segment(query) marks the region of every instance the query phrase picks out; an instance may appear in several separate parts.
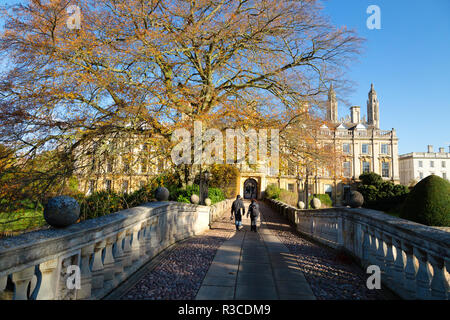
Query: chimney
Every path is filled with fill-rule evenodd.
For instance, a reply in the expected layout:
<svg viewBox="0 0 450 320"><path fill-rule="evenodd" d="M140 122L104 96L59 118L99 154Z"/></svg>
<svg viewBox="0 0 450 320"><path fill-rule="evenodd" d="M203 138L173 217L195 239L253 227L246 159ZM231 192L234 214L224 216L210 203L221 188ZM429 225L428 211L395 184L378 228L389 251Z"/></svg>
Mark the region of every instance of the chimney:
<svg viewBox="0 0 450 320"><path fill-rule="evenodd" d="M353 106L349 109L351 109L351 122L354 123L360 123L360 107L358 106Z"/></svg>
<svg viewBox="0 0 450 320"><path fill-rule="evenodd" d="M432 153L433 151L433 146L432 145L428 145L428 153Z"/></svg>
<svg viewBox="0 0 450 320"><path fill-rule="evenodd" d="M445 153L444 148L442 147L439 148L439 153Z"/></svg>

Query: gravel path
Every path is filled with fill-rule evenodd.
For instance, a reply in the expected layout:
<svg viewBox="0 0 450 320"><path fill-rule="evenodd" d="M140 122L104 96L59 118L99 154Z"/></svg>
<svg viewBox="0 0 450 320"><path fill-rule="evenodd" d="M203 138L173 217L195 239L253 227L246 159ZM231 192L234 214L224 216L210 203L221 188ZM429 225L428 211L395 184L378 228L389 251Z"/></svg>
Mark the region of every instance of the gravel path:
<svg viewBox="0 0 450 320"><path fill-rule="evenodd" d="M339 299L352 300L373 300L386 299L389 297L388 293L382 290L369 290L366 286L366 282L368 275L346 255L339 252L306 240L300 237L293 227L291 227L286 219L263 204L261 204L263 218L268 228L274 231L279 238L289 250L292 254L296 255L301 270L304 274L312 289L315 296L321 300L335 300Z"/></svg>
<svg viewBox="0 0 450 320"><path fill-rule="evenodd" d="M216 252L223 242L233 235L234 231L234 224L229 220L230 214L228 211L223 213L221 219L213 224L213 228L200 235L189 239L176 246L161 262L157 267L147 274L130 290L121 298L124 300L190 300L194 299L199 289L209 267L214 258Z"/></svg>

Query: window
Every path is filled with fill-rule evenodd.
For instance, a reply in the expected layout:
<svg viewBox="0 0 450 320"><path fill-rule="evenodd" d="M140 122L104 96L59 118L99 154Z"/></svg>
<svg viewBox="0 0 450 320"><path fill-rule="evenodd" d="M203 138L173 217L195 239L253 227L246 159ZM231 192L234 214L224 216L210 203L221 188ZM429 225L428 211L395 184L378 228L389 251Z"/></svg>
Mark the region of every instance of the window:
<svg viewBox="0 0 450 320"><path fill-rule="evenodd" d="M288 191L293 192L294 192L294 184L288 184Z"/></svg>
<svg viewBox="0 0 450 320"><path fill-rule="evenodd" d="M88 190L88 194L92 194L95 190L95 180L90 180L89 183Z"/></svg>
<svg viewBox="0 0 450 320"><path fill-rule="evenodd" d="M420 179L423 179L423 172L419 172L419 175Z"/></svg>
<svg viewBox="0 0 450 320"><path fill-rule="evenodd" d="M446 162L444 161L443 160L441 164L442 168L445 168L446 166Z"/></svg>
<svg viewBox="0 0 450 320"><path fill-rule="evenodd" d="M330 198L331 200L332 198L332 189L333 191L332 185L326 184L325 187L325 194L328 194Z"/></svg>
<svg viewBox="0 0 450 320"><path fill-rule="evenodd" d="M433 169L434 165L434 161L430 161L430 167L432 167Z"/></svg>
<svg viewBox="0 0 450 320"><path fill-rule="evenodd" d="M111 191L112 184L111 180L107 180L106 179L105 184L106 191Z"/></svg>
<svg viewBox="0 0 450 320"><path fill-rule="evenodd" d="M382 177L389 177L389 162L383 162L382 165Z"/></svg>
<svg viewBox="0 0 450 320"><path fill-rule="evenodd" d="M389 154L389 145L387 144L381 144L381 154Z"/></svg>
<svg viewBox="0 0 450 320"><path fill-rule="evenodd" d="M128 193L128 180L124 180L122 183L122 192L124 193Z"/></svg>
<svg viewBox="0 0 450 320"><path fill-rule="evenodd" d="M107 173L112 173L113 171L113 162L112 160L108 160L107 164L107 168L106 169Z"/></svg>
<svg viewBox="0 0 450 320"><path fill-rule="evenodd" d="M351 166L350 161L347 161L343 163L343 171L344 171L343 173L345 177L350 177L351 175Z"/></svg>
<svg viewBox="0 0 450 320"><path fill-rule="evenodd" d="M370 171L370 162L368 162L364 161L363 164L363 173L369 173Z"/></svg>
<svg viewBox="0 0 450 320"><path fill-rule="evenodd" d="M344 143L343 146L343 152L348 154L349 152L350 154L350 144L348 143Z"/></svg>
<svg viewBox="0 0 450 320"><path fill-rule="evenodd" d="M369 152L369 145L367 144L362 144L362 153L364 154L368 154Z"/></svg>
<svg viewBox="0 0 450 320"><path fill-rule="evenodd" d="M444 171L442 174L443 179L447 179L447 175Z"/></svg>
<svg viewBox="0 0 450 320"><path fill-rule="evenodd" d="M146 159L142 159L141 162L141 173L146 173L147 171L147 163Z"/></svg>
<svg viewBox="0 0 450 320"><path fill-rule="evenodd" d="M421 167L423 167L423 161L419 161L419 162L418 166Z"/></svg>

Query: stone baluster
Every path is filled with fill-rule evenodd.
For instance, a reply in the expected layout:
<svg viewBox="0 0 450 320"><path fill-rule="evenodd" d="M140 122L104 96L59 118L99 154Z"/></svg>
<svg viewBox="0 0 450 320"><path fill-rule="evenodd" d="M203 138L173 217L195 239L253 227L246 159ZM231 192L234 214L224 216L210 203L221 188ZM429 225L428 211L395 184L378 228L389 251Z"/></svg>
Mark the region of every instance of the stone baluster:
<svg viewBox="0 0 450 320"><path fill-rule="evenodd" d="M429 261L432 266L433 270L433 277L431 283L431 298L436 299L443 300L448 299L447 294L449 290L449 285L445 276L445 263L444 259L439 256L433 254L429 254Z"/></svg>
<svg viewBox="0 0 450 320"><path fill-rule="evenodd" d="M103 288L104 282L104 267L102 259L102 252L105 247L106 243L106 241L105 240L101 240L95 244L94 251L93 261L92 266L92 290L98 290Z"/></svg>
<svg viewBox="0 0 450 320"><path fill-rule="evenodd" d="M372 228L368 228L368 230L370 237L370 251L369 249L370 254L369 258L370 264L376 264L377 262L377 248L376 237Z"/></svg>
<svg viewBox="0 0 450 320"><path fill-rule="evenodd" d="M375 236L377 240L378 243L376 255L376 262L380 269L383 275L384 277L386 272L385 263L385 258L386 254L384 249L383 234L383 233L379 231L375 231Z"/></svg>
<svg viewBox="0 0 450 320"><path fill-rule="evenodd" d="M419 267L416 276L416 295L418 299L430 299L430 284L431 278L427 263L428 261L428 257L427 252L416 247L415 246L413 251L415 255L419 262Z"/></svg>
<svg viewBox="0 0 450 320"><path fill-rule="evenodd" d="M57 282L57 273L58 259L54 259L42 263L38 266L41 273L41 282L39 290L36 297L36 300L53 300L55 297Z"/></svg>
<svg viewBox="0 0 450 320"><path fill-rule="evenodd" d="M402 241L402 250L405 252L406 256L406 260L405 273L404 284L403 286L408 295L412 297L415 297L416 290L415 285L416 287L416 272L414 264L413 255L413 250L412 246Z"/></svg>
<svg viewBox="0 0 450 320"><path fill-rule="evenodd" d="M16 272L12 274L12 280L15 286L13 300L28 300L28 292L27 294L29 284L30 284L35 273L35 267L33 266L20 271Z"/></svg>
<svg viewBox="0 0 450 320"><path fill-rule="evenodd" d="M127 229L126 232L125 241L124 239L123 254L124 258L123 259L123 263L124 271L132 265L131 254L132 251L131 246L132 229Z"/></svg>
<svg viewBox="0 0 450 320"><path fill-rule="evenodd" d="M91 261L91 257L94 252L94 244L89 244L91 245L86 246L81 249L81 259L80 266L81 278L80 276L81 288L77 292L77 299L81 300L82 299L88 299L91 297L92 285L92 275L90 263Z"/></svg>
<svg viewBox="0 0 450 320"><path fill-rule="evenodd" d="M401 290L404 288L405 278L405 271L404 273L405 266L403 256L403 252L401 248L401 241L395 238L392 238L392 243L396 250L396 256L393 267L393 281L396 287Z"/></svg>
<svg viewBox="0 0 450 320"><path fill-rule="evenodd" d="M7 281L8 276L6 275L1 277L0 278L0 296L2 292L6 289Z"/></svg>
<svg viewBox="0 0 450 320"><path fill-rule="evenodd" d="M364 267L365 267L370 264L370 237L367 225L363 226L363 230L362 257L362 263Z"/></svg>
<svg viewBox="0 0 450 320"><path fill-rule="evenodd" d="M392 237L389 235L384 233L383 236L383 240L386 245L387 249L386 248L385 265L385 279L387 283L391 283L393 279L394 275L394 257L392 243Z"/></svg>
<svg viewBox="0 0 450 320"><path fill-rule="evenodd" d="M114 279L115 267L115 260L113 256L112 249L116 239L115 235L107 238L106 241L105 254L103 262L104 268L104 281L109 281Z"/></svg>
<svg viewBox="0 0 450 320"><path fill-rule="evenodd" d="M151 227L150 220L146 220L142 225L141 236L140 256L145 258L146 260L148 257L148 253L151 241Z"/></svg>
<svg viewBox="0 0 450 320"><path fill-rule="evenodd" d="M136 225L135 225L133 229L133 236L131 244L131 246L132 254L131 252L132 258L132 263L133 263L139 260L140 256L140 239L139 234L141 229L141 225L140 223Z"/></svg>
<svg viewBox="0 0 450 320"><path fill-rule="evenodd" d="M126 232L127 231L123 230L116 234L116 239L114 255L115 265L115 278L119 280L120 281L121 280L123 276L124 266L124 261L125 257L123 249L123 245L124 239L126 236Z"/></svg>

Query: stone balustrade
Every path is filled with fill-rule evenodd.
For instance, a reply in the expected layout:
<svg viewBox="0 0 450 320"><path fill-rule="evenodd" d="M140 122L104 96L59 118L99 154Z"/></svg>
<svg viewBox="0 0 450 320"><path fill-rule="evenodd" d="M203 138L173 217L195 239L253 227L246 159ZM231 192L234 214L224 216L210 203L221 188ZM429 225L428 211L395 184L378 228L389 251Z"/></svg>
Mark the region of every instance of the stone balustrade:
<svg viewBox="0 0 450 320"><path fill-rule="evenodd" d="M378 265L381 271L381 280L383 284L404 299L450 299L449 287L450 279L450 233L438 228L430 227L388 215L378 211L360 208L334 208L314 210L301 210L275 200L268 200L268 204L274 209L288 218L300 233L319 242L336 249L342 249L354 256L363 268L372 265Z"/></svg>
<svg viewBox="0 0 450 320"><path fill-rule="evenodd" d="M220 210L225 210L232 205L229 199L210 207L203 206L173 202L153 202L105 216L84 221L62 229L51 229L32 232L0 240L0 299L28 300L101 299L157 254L175 242L200 233L209 228L211 214L216 217ZM79 288L73 288L67 284L76 283L72 279L76 273L75 269L79 269Z"/></svg>

